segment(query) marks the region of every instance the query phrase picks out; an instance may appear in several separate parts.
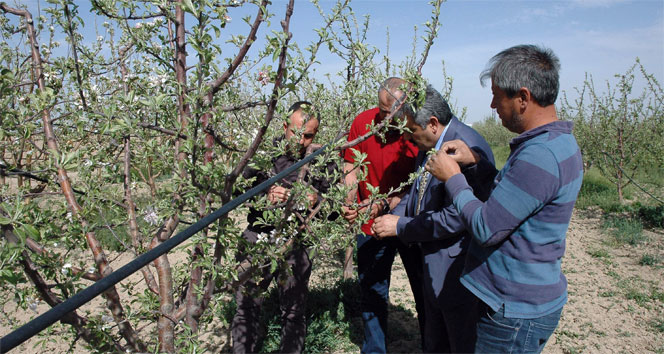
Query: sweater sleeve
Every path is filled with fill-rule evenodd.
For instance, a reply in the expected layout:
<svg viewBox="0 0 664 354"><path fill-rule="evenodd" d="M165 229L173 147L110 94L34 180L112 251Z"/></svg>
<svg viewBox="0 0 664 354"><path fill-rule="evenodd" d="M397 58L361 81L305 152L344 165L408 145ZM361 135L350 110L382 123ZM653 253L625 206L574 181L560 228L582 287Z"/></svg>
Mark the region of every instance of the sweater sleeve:
<svg viewBox="0 0 664 354"><path fill-rule="evenodd" d="M510 235L528 218L539 211L547 203L555 197L559 188L559 174L557 162L552 152L544 146L534 145L525 148L519 155L514 157L509 165L505 166L501 180L496 184L487 201L483 203L474 196L471 188L462 174L458 174L450 178L445 185L446 190L453 199L454 206L461 216L465 224L477 242L486 247L498 244Z"/></svg>

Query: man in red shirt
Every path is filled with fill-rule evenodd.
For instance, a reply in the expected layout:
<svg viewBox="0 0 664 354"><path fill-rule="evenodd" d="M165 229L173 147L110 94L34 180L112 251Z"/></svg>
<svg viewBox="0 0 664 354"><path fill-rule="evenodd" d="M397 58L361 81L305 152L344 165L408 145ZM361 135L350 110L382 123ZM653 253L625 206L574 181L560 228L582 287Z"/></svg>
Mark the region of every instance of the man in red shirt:
<svg viewBox="0 0 664 354"><path fill-rule="evenodd" d="M371 227L374 218L388 211L399 203L404 192L389 196L381 202L366 206L371 194L367 188L368 184L379 188L380 193L387 193L408 179L408 175L416 170L415 159L418 153L417 147L403 137L397 129L387 130L384 137L374 135L345 151L344 160L345 183L349 186L358 186L349 193L347 205L357 202L361 208L342 207L342 213L345 219L352 223L360 213L370 212L370 220L361 227L363 233L357 236L357 261L361 295L360 307L364 324L365 337L362 348L363 353L386 352L385 337L387 330L387 314L391 268L397 250L406 270L415 299L420 329L423 328L422 270L420 250L417 245L407 246L395 238L391 238L380 240L373 238ZM370 126L380 124L391 111L397 98L404 94L398 87L406 83L403 79L392 77L383 82L378 92L379 106L361 113L353 120L347 141L352 141L370 131ZM366 154L366 179L358 183L357 168L354 168L355 154L354 150Z"/></svg>

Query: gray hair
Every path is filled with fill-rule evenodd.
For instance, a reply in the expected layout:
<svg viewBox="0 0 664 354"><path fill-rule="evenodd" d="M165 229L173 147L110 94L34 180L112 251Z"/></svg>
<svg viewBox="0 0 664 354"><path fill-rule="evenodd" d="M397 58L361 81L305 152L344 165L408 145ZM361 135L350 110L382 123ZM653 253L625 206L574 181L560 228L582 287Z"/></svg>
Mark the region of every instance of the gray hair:
<svg viewBox="0 0 664 354"><path fill-rule="evenodd" d="M493 84L505 92L508 97L512 98L522 86L529 89L535 102L544 107L554 104L559 90L559 75L560 65L558 57L550 49L533 45L519 45L504 50L491 58L487 67L480 75L480 80L483 87L488 78L492 79Z"/></svg>
<svg viewBox="0 0 664 354"><path fill-rule="evenodd" d="M447 102L437 90L430 84L426 88L426 95L424 104L417 112L414 117L413 121L424 129L428 123L431 116L435 116L441 125L448 125L453 115Z"/></svg>

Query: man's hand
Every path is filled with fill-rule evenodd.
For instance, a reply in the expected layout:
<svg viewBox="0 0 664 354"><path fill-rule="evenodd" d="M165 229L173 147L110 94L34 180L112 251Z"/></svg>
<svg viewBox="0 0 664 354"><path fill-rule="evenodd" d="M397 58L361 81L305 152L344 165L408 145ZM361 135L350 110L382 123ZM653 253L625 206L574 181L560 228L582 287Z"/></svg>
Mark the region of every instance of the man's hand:
<svg viewBox="0 0 664 354"><path fill-rule="evenodd" d="M441 181L445 182L454 175L461 173L459 165L455 160L442 149L430 157L425 167L425 169L435 177Z"/></svg>
<svg viewBox="0 0 664 354"><path fill-rule="evenodd" d="M369 204L369 199L365 199L360 202L361 208L353 208L345 206L342 206L342 215L347 221L351 223L355 221L359 214L369 212L369 218L373 219L380 215L383 211L383 207L384 203L380 201L377 201L370 205ZM369 211L369 205L371 208Z"/></svg>
<svg viewBox="0 0 664 354"><path fill-rule="evenodd" d="M318 195L315 193L308 193L307 195L307 199L309 203L309 207L313 208L316 204L318 200Z"/></svg>
<svg viewBox="0 0 664 354"><path fill-rule="evenodd" d="M453 140L444 143L441 149L446 154L450 156L454 160L458 163L463 166L469 165L476 164L480 161L480 157L478 153L469 148L466 143L461 140Z"/></svg>
<svg viewBox="0 0 664 354"><path fill-rule="evenodd" d="M269 201L273 204L276 204L281 203L287 201L288 198L290 194L290 190L281 186L273 185L269 188L268 192L267 197Z"/></svg>
<svg viewBox="0 0 664 354"><path fill-rule="evenodd" d="M380 238L397 236L397 223L400 217L396 215L387 214L379 217L374 220L372 227L372 231L375 237Z"/></svg>
<svg viewBox="0 0 664 354"><path fill-rule="evenodd" d="M344 205L341 207L341 211L342 217L350 223L354 222L358 215L358 209L350 207Z"/></svg>

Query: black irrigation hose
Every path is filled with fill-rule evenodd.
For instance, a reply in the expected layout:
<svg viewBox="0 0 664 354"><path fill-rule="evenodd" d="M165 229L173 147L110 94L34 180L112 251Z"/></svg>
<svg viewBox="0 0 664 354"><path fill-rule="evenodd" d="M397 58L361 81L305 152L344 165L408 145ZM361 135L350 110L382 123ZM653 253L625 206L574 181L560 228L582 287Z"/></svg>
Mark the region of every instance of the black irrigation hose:
<svg viewBox="0 0 664 354"><path fill-rule="evenodd" d="M308 163L325 150L329 144L317 150L280 173L251 189L228 203L153 249L141 255L129 263L83 290L34 319L0 339L0 353L4 353L14 348L57 321L66 314L75 310L108 289L148 264L158 257L169 251L218 219L278 181Z"/></svg>

